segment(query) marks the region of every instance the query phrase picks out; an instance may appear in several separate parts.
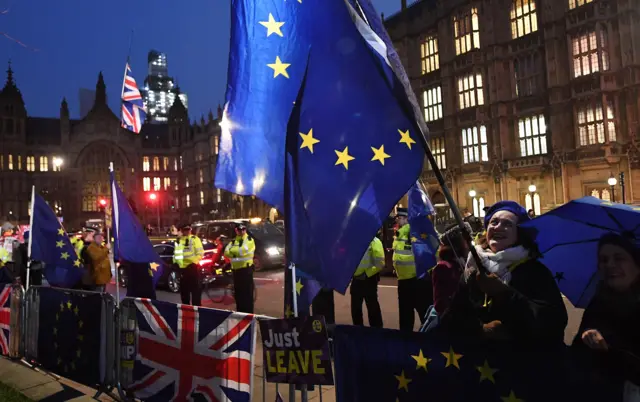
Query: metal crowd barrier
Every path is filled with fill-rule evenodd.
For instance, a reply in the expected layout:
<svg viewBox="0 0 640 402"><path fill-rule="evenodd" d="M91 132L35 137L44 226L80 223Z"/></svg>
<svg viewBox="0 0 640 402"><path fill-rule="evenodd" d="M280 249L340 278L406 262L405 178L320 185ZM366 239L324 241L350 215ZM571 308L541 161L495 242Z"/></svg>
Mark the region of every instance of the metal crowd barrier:
<svg viewBox="0 0 640 402"><path fill-rule="evenodd" d="M24 296L24 291L21 285L17 284L8 284L1 287L3 303L1 307L2 313L0 320L2 348L0 350L1 354L5 355L10 358L15 359L19 358L23 355L21 348L23 344L21 339L22 335L22 322L23 308L22 304ZM8 303L8 307L4 306Z"/></svg>

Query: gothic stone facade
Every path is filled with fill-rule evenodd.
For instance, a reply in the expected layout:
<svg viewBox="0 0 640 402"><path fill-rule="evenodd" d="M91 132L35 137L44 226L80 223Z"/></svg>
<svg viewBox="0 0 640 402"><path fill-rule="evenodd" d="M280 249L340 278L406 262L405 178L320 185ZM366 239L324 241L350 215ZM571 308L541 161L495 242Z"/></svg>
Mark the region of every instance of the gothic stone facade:
<svg viewBox="0 0 640 402"><path fill-rule="evenodd" d="M386 26L410 78L414 90L423 107L430 132L431 147L460 206L482 217L482 207L503 199L515 200L542 213L558 205L586 195L610 199L615 197L607 182L611 175L625 174L625 197L627 203L640 203L640 162L638 130L640 125L640 2L633 0L421 0L409 7L401 0L402 11L386 20ZM423 175L434 202L440 204L445 202L428 167ZM613 188L616 201L622 200L620 184ZM536 188L533 194L528 191L532 183Z"/></svg>

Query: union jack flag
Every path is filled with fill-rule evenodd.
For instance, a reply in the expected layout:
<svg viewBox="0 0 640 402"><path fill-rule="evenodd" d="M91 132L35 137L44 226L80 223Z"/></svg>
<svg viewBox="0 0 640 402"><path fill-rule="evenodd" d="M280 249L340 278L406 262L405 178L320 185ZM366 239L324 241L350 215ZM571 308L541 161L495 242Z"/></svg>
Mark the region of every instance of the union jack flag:
<svg viewBox="0 0 640 402"><path fill-rule="evenodd" d="M251 315L143 299L135 299L136 315L138 324L137 335L137 353L133 371L133 382L129 389L138 398L148 401L169 401L182 402L191 401L196 394L210 402L224 402L250 401L251 397L255 335L255 318Z"/></svg>
<svg viewBox="0 0 640 402"><path fill-rule="evenodd" d="M10 328L10 324L11 310L10 312L11 294L12 289L11 285L5 285L0 294L0 351L2 355L8 355L9 353Z"/></svg>
<svg viewBox="0 0 640 402"><path fill-rule="evenodd" d="M122 94L122 126L127 129L136 133L139 134L143 123L146 118L146 112L141 95L128 63L127 62L125 70Z"/></svg>

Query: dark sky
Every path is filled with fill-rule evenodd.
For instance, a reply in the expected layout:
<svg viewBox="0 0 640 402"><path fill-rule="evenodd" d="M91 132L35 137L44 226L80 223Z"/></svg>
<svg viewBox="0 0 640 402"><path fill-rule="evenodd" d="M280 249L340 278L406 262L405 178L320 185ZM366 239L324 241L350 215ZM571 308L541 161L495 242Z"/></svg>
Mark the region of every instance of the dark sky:
<svg viewBox="0 0 640 402"><path fill-rule="evenodd" d="M147 73L147 53L151 48L167 53L169 74L176 78L181 88L189 96L189 111L192 121L224 101L229 43L229 28L230 0L0 0L0 10L9 9L8 13L0 16L0 31L8 34L38 51L26 49L4 37L0 37L0 68L3 86L7 61L11 58L16 80L25 100L27 111L30 116L58 117L61 98L66 96L73 118L79 115L78 92L80 88L94 88L99 70L104 72L111 110L118 110L124 67L128 50L130 31L134 30L133 45L131 55L132 71L140 87ZM372 0L379 12L390 15L400 9L400 0Z"/></svg>

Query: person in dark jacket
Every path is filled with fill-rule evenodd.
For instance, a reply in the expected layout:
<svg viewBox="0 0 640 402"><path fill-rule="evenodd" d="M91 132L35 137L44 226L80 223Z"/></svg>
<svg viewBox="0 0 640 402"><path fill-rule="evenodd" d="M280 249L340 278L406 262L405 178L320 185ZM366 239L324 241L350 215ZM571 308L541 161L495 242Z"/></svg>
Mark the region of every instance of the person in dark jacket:
<svg viewBox="0 0 640 402"><path fill-rule="evenodd" d="M475 246L487 274L479 272L472 254L469 255L464 274L464 285L458 293L452 309L456 308L458 330L464 335L474 334L491 340L506 341L529 348L564 345L564 331L568 320L566 308L556 282L548 268L538 261L538 252L530 235L517 225L529 219L527 212L523 207L512 201L501 201L491 206L487 212L484 222L486 229L486 248Z"/></svg>
<svg viewBox="0 0 640 402"><path fill-rule="evenodd" d="M572 352L578 363L578 367L585 368L589 371L588 378L583 383L592 385L588 391L591 395L604 392L601 397L611 401L623 400L623 393L636 393L640 398L640 250L627 238L614 234L606 234L600 240L598 246L598 269L603 279L594 297L586 309L577 335L572 345Z"/></svg>
<svg viewBox="0 0 640 402"><path fill-rule="evenodd" d="M43 264L38 261L32 261L30 265L28 263L28 247L29 231L24 231L24 242L20 244L14 256L15 264L20 276L20 280L22 285L27 289L27 269L30 269L30 286L40 286L42 283L42 272Z"/></svg>

